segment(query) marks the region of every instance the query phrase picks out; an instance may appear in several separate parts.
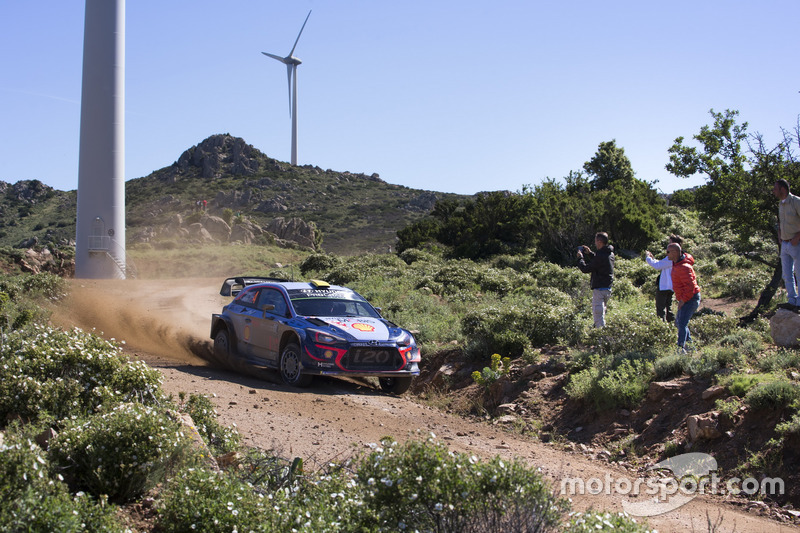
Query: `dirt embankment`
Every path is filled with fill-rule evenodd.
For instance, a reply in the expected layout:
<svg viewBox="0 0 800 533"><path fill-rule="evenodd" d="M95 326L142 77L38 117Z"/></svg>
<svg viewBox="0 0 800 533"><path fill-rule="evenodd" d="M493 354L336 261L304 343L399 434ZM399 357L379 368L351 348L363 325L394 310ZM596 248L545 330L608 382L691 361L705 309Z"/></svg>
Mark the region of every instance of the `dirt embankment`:
<svg viewBox="0 0 800 533"><path fill-rule="evenodd" d="M210 314L219 311L226 300L218 295L221 278L178 280L72 280L71 295L54 311L53 322L65 328L74 326L125 342L127 352L163 372L165 390L174 394L198 392L212 396L223 425L236 425L248 445L273 449L285 456L300 456L320 462L353 454L353 447L363 447L388 435L400 441L433 433L454 450L482 456L518 457L541 469L558 491L566 479L599 480L609 489L621 479L635 480L637 473L502 430L493 425L459 418L417 403L412 397L394 397L381 393L365 382L318 378L312 387L298 392L283 385L271 375L258 376L233 373L208 365L203 358L210 348ZM716 531L759 532L797 531L797 527L773 521L719 496L699 496L672 511L648 518L649 523L661 531L709 531L708 521L723 521ZM578 510L593 508L616 512L623 511L623 504L643 502L644 496L635 499L614 490L603 490L598 494L572 494L573 507Z"/></svg>

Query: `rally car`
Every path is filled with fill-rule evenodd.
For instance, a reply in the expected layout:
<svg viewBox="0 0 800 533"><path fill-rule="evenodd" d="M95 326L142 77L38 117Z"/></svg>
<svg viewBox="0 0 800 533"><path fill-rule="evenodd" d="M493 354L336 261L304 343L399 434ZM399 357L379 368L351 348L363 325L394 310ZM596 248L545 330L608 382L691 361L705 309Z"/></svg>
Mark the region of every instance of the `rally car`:
<svg viewBox="0 0 800 533"><path fill-rule="evenodd" d="M399 394L408 390L414 376L419 374L420 351L412 334L382 317L379 311L353 290L321 281L297 282L273 278L236 277L225 279L220 294L235 297L220 313L212 315L211 328L215 358L222 360L232 360L251 365L276 369L285 383L298 387L309 386L314 375L351 376L375 376L384 391Z"/></svg>

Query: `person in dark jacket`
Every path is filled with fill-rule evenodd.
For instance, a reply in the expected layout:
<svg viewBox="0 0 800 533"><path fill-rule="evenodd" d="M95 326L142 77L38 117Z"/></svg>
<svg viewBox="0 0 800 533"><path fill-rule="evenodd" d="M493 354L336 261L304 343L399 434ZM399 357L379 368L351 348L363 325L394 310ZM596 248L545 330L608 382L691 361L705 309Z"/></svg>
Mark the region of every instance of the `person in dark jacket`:
<svg viewBox="0 0 800 533"><path fill-rule="evenodd" d="M688 325L689 321L700 305L700 289L696 281L696 275L693 268L694 260L690 254L683 252L680 245L676 243L670 243L667 248L667 256L673 263L671 272L674 295L678 306L675 321L678 332L677 344L679 349L684 350L687 342L692 341Z"/></svg>
<svg viewBox="0 0 800 533"><path fill-rule="evenodd" d="M595 328L601 328L605 326L605 314L607 303L610 298L613 281L614 261L613 246L608 244L608 233L600 232L595 235L595 244L597 251L593 253L587 246L580 246L577 253L579 270L590 275L590 286L592 290L592 308Z"/></svg>

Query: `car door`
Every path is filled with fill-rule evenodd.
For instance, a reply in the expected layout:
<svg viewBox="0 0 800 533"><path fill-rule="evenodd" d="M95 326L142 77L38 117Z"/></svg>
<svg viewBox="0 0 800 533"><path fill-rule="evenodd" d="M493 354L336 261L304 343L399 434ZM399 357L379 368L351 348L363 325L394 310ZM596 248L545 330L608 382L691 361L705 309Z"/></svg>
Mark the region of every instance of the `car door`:
<svg viewBox="0 0 800 533"><path fill-rule="evenodd" d="M251 323L252 331L250 341L250 349L253 356L271 363L277 362L281 336L285 327L284 322L287 316L288 306L282 294L278 289L270 288L262 288L259 294L256 305L257 313L251 317Z"/></svg>
<svg viewBox="0 0 800 533"><path fill-rule="evenodd" d="M242 356L249 356L251 351L250 347L253 330L252 324L252 320L256 310L255 305L259 292L257 288L251 288L242 291L232 303L228 307L228 315L232 321L236 336L237 343L236 352Z"/></svg>

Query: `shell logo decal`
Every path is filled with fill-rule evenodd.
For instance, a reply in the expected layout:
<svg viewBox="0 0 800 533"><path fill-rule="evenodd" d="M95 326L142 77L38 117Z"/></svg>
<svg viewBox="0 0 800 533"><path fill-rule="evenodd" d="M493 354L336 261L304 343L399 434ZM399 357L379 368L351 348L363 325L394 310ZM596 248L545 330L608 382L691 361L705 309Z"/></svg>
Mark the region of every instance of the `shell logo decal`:
<svg viewBox="0 0 800 533"><path fill-rule="evenodd" d="M352 323L352 328L362 332L371 332L375 331L375 327L371 325L362 323L354 323L353 325Z"/></svg>
<svg viewBox="0 0 800 533"><path fill-rule="evenodd" d="M250 326L245 326L243 333L243 336L245 341L249 341L251 332L250 331Z"/></svg>

